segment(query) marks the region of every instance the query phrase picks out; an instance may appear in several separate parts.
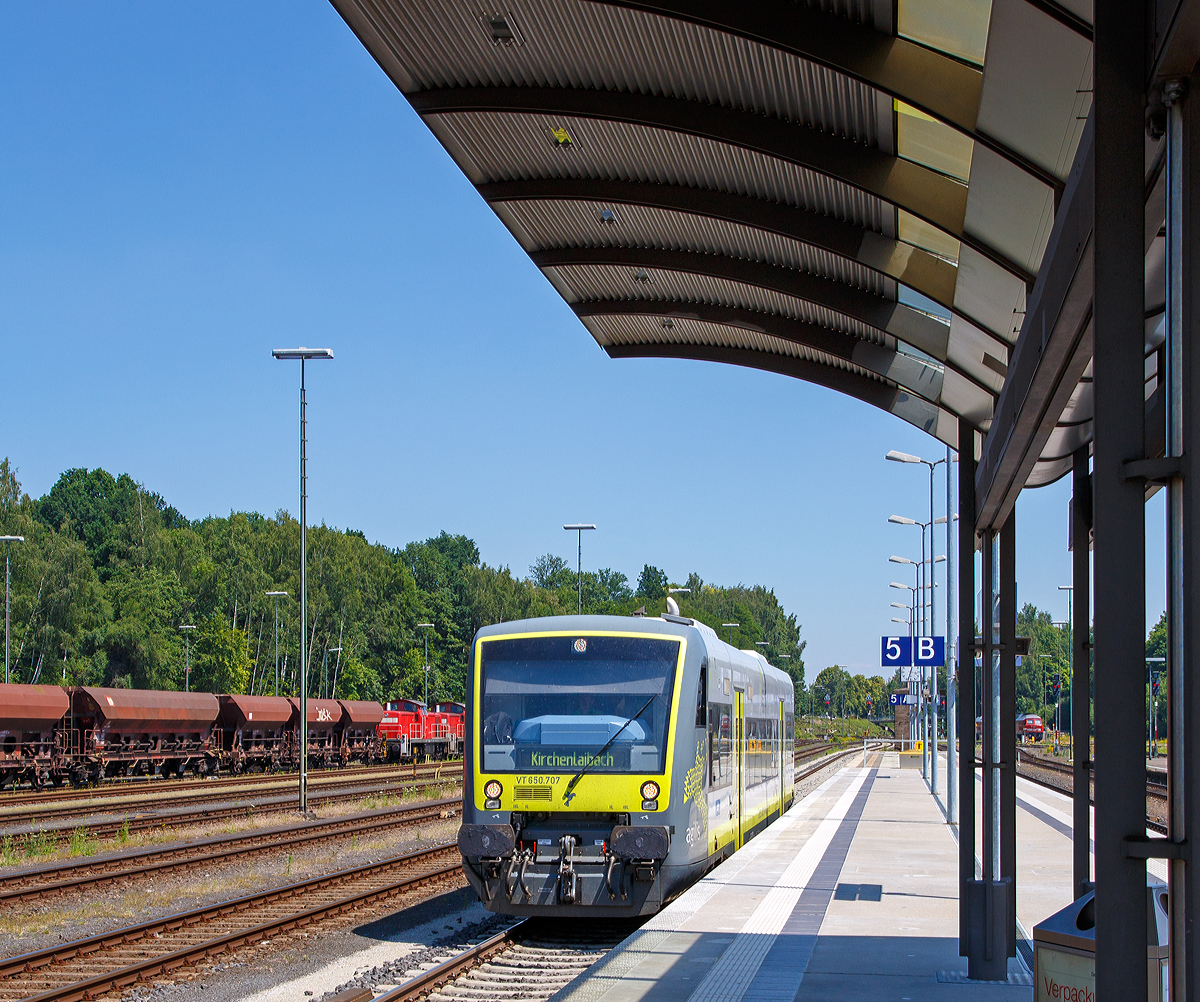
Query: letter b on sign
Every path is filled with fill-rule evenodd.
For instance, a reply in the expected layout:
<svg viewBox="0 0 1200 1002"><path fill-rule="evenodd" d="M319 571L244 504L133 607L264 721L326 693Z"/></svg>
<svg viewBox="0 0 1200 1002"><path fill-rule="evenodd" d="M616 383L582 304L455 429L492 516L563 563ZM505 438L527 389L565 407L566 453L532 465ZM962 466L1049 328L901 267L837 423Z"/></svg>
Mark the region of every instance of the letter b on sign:
<svg viewBox="0 0 1200 1002"><path fill-rule="evenodd" d="M908 637L881 637L881 667L889 667L908 666L912 664L912 639Z"/></svg>
<svg viewBox="0 0 1200 1002"><path fill-rule="evenodd" d="M945 662L945 642L944 637L917 637L914 641L915 647L913 664L920 666L942 666Z"/></svg>

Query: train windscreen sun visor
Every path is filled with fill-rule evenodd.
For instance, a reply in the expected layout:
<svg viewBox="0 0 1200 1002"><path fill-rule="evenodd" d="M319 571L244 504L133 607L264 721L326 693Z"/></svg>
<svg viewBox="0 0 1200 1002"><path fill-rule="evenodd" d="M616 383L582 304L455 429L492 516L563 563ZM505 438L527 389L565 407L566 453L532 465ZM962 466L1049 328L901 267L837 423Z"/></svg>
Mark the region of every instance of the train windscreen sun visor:
<svg viewBox="0 0 1200 1002"><path fill-rule="evenodd" d="M484 773L522 771L574 773L586 766L588 773L663 773L674 680L680 645L676 639L583 636L579 637L539 637L483 642L482 647L481 747ZM650 704L630 723L649 699Z"/></svg>

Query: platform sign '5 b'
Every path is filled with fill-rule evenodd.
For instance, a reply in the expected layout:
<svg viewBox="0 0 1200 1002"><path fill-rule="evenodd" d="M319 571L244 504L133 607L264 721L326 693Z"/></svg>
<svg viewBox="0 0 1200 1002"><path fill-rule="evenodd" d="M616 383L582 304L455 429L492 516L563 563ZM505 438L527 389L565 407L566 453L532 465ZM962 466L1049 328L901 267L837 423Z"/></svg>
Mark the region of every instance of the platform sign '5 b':
<svg viewBox="0 0 1200 1002"><path fill-rule="evenodd" d="M940 666L945 664L945 637L916 637L914 641L913 653L914 657L913 664L919 666Z"/></svg>
<svg viewBox="0 0 1200 1002"><path fill-rule="evenodd" d="M912 637L888 637L881 637L881 667L890 667L908 666L912 664Z"/></svg>

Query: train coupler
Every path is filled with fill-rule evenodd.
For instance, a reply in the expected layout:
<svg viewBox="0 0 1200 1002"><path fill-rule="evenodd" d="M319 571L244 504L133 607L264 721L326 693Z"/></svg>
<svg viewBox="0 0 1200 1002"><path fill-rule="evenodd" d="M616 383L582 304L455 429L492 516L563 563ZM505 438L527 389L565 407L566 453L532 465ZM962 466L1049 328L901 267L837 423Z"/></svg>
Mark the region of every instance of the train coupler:
<svg viewBox="0 0 1200 1002"><path fill-rule="evenodd" d="M509 902L514 904L517 891L520 890L523 901L532 899L533 895L525 880L526 872L529 863L534 861L535 855L534 851L527 849L513 855L510 860L505 879L506 891ZM512 879L515 871L516 879Z"/></svg>
<svg viewBox="0 0 1200 1002"><path fill-rule="evenodd" d="M578 903L578 876L574 869L574 853L577 843L576 837L569 835L564 835L559 839L560 849L558 883L558 899L561 904L573 904Z"/></svg>

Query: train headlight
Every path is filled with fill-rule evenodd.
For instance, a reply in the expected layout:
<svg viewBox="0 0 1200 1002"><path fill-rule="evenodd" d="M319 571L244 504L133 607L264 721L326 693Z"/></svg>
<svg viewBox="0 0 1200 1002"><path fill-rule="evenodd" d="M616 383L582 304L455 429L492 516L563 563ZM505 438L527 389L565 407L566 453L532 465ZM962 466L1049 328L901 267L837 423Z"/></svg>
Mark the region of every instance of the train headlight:
<svg viewBox="0 0 1200 1002"><path fill-rule="evenodd" d="M487 782L484 788L484 792L487 799L492 800L496 800L500 798L502 794L502 784L498 781L493 779Z"/></svg>
<svg viewBox="0 0 1200 1002"><path fill-rule="evenodd" d="M646 781L640 788L641 795L643 799L648 801L657 800L660 792L659 784L653 781Z"/></svg>

